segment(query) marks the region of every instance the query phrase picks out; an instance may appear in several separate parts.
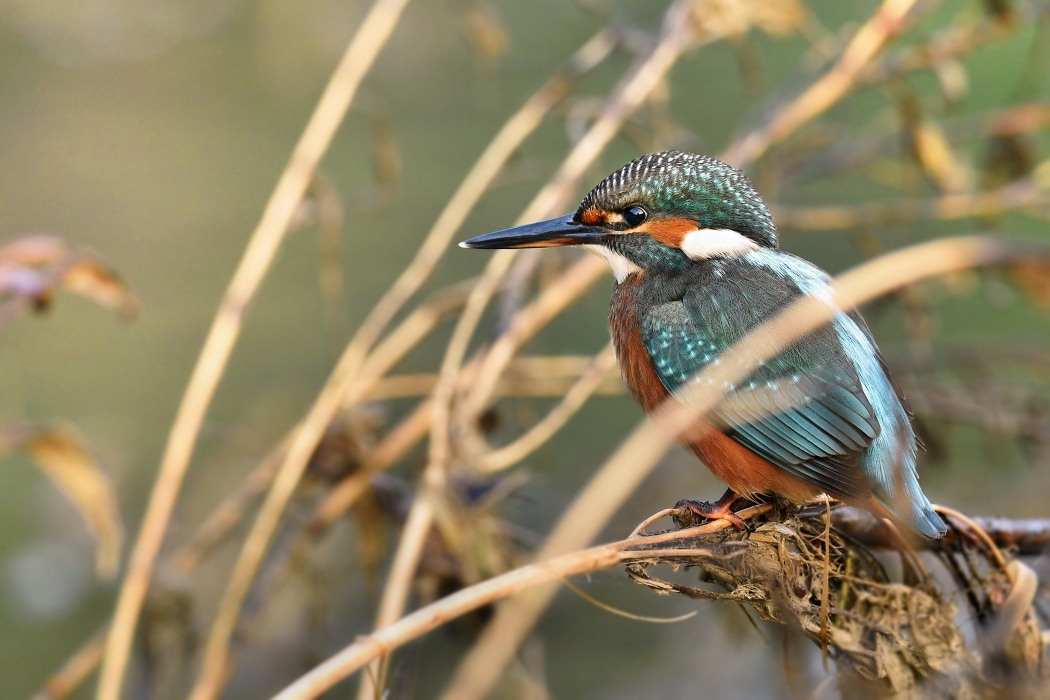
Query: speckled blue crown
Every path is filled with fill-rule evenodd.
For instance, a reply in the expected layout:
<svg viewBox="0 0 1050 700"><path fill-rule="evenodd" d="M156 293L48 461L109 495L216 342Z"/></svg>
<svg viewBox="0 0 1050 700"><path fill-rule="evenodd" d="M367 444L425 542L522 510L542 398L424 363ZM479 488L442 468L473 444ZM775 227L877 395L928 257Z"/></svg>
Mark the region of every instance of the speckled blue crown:
<svg viewBox="0 0 1050 700"><path fill-rule="evenodd" d="M688 217L697 220L703 228L734 230L767 247L778 248L776 227L766 205L745 174L714 158L677 151L667 151L643 156L627 164L604 179L581 202L579 212L593 207L610 211L619 211L636 204L671 217Z"/></svg>

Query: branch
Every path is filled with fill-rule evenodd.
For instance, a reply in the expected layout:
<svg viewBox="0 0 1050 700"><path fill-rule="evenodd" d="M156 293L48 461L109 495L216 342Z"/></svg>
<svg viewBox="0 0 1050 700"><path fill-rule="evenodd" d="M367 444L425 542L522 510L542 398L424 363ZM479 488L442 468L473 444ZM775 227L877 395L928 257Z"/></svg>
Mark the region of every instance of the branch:
<svg viewBox="0 0 1050 700"><path fill-rule="evenodd" d="M586 372L582 374L577 382L565 392L559 404L522 436L509 444L484 455L476 468L483 473L490 473L502 470L519 462L557 433L603 383L610 371L616 368L616 355L611 342L596 356Z"/></svg>
<svg viewBox="0 0 1050 700"><path fill-rule="evenodd" d="M874 544L904 555L910 546L891 525L845 505L833 511L830 531L825 530L825 503L819 504L781 521L770 504L757 505L737 512L754 527L750 536L737 532L724 520L653 535L638 534L667 511L647 519L626 539L530 564L466 588L421 609L345 648L276 695L276 700L309 700L327 691L366 664L464 614L507 597L521 595L572 576L625 565L631 578L660 592L677 592L693 597L748 603L765 619L795 628L817 642L826 633L846 683L856 688L914 687L921 681L933 689L982 687L982 671L956 620L955 596L937 590L929 576L910 584L894 583L856 535L866 536L854 523L857 518L882 531ZM998 636L1014 672L1012 684L1040 679L1040 662L1032 658L1031 631L1038 630L1030 611L1035 588L1014 574L1031 571L1015 560L1004 568L995 550L983 549L980 521L954 515L950 538L925 545L945 556L956 555L984 561L985 571L965 574L960 586L978 586L989 592L1007 587L997 602L976 604L991 622L976 630L983 650L990 656L996 651L986 645ZM647 571L659 563L700 567L701 579L719 585L726 593L655 579ZM833 600L831 627L822 626L822 606L816 600ZM1035 639L1036 655L1042 657L1042 639Z"/></svg>
<svg viewBox="0 0 1050 700"><path fill-rule="evenodd" d="M933 220L942 221L991 216L1009 211L1022 210L1050 203L1050 198L1040 183L1030 178L998 189L975 193L971 192L949 194L927 199L911 199L899 202L875 203L847 206L797 207L774 205L770 207L779 226L788 229L812 231L821 230L848 230L865 227Z"/></svg>
<svg viewBox="0 0 1050 700"><path fill-rule="evenodd" d="M175 419L118 600L102 666L98 694L99 700L118 700L136 626L156 561L205 415L238 337L246 310L266 274L319 163L338 129L360 84L392 32L408 0L377 0L343 55L274 190L219 307Z"/></svg>
<svg viewBox="0 0 1050 700"><path fill-rule="evenodd" d="M639 544L640 536L577 552L573 552L551 560L525 566L469 587L418 610L358 641L310 672L276 695L274 700L303 700L316 697L373 660L389 655L393 650L457 617L503 598L549 583L580 574L610 568L624 562L624 552L633 545ZM666 544L717 534L729 526L728 521L716 521L700 527L662 537L644 538L647 546L659 541ZM738 513L746 519L767 511L769 506L757 506Z"/></svg>
<svg viewBox="0 0 1050 700"><path fill-rule="evenodd" d="M884 45L902 30L904 23L917 0L884 0L881 6L857 32L833 67L789 104L776 110L775 115L768 123L735 140L724 152L721 159L739 168L744 168L763 156L771 146L785 139L803 125L827 110L848 93Z"/></svg>
<svg viewBox="0 0 1050 700"><path fill-rule="evenodd" d="M1032 248L984 237L944 239L905 248L876 258L837 278L833 304L807 296L754 329L723 354L719 366L711 365L688 385L702 388L688 399L692 407L668 399L652 416L653 420L641 423L594 475L555 526L536 558L542 560L588 545L672 445L673 436L694 427L700 418L720 402L722 386L741 383L762 362L830 320L838 308L850 308L923 279L978 266L1019 262L1033 259ZM494 685L508 661L553 597L553 588L546 588L497 607L497 612L457 670L443 696L448 700L472 700L485 696ZM1040 247L1039 258L1046 259L1047 251Z"/></svg>
<svg viewBox="0 0 1050 700"><path fill-rule="evenodd" d="M565 205L582 176L618 131L627 117L635 111L661 82L681 54L694 38L689 13L692 9L692 1L678 0L666 12L660 38L650 52L635 63L613 93L601 115L564 161L552 180L539 192L519 218L519 223L552 215ZM412 508L410 520L416 528L404 528L398 550L420 551L417 544L429 531L434 516L432 498L438 498L435 488L443 484L450 453L449 434L451 405L456 379L475 329L484 311L514 259L516 250L501 250L492 256L461 317L446 350L441 369L441 377L434 393L434 411L428 462L423 475L423 485ZM399 582L388 582L380 608L391 616L377 619L376 628L392 622L405 606L404 598L388 603L386 598L401 594L409 589ZM577 264L581 268L600 269L600 261L589 259ZM362 684L360 696L367 697L369 682ZM415 568L406 566L398 570L410 575ZM402 561L400 554L395 554L395 561Z"/></svg>

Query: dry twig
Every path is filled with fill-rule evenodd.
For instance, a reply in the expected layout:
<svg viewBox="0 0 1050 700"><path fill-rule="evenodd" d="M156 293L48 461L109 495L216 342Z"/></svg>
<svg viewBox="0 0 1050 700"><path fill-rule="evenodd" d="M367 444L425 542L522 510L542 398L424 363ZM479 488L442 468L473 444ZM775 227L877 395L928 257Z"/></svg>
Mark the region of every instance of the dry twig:
<svg viewBox="0 0 1050 700"><path fill-rule="evenodd" d="M786 138L802 126L824 112L840 100L852 88L877 54L889 40L901 32L908 15L916 4L916 0L885 0L878 9L856 33L832 68L787 105L776 110L775 115L769 122L738 139L726 149L721 158L738 168L745 168L766 153L770 147Z"/></svg>
<svg viewBox="0 0 1050 700"><path fill-rule="evenodd" d="M661 37L651 52L639 60L615 91L598 119L565 160L556 175L536 196L519 219L525 222L551 215L564 205L582 175L616 133L626 118L643 103L694 37L688 17L691 3L679 0L666 13ZM429 532L433 517L433 499L440 497L433 490L442 484L450 455L449 434L451 405L456 378L466 353L467 346L484 310L514 258L515 251L500 251L492 256L480 281L469 299L444 356L439 383L434 393L434 414L428 465L424 472L424 487L413 506L415 528L403 530L398 550L422 551L417 543ZM388 582L380 608L392 616L377 620L377 629L393 621L404 607L405 599L387 604L387 591L391 596L408 591L408 587L397 582ZM580 264L595 268L601 264L593 259ZM406 566L398 570L408 576L415 568ZM369 694L368 683L363 683L361 695Z"/></svg>
<svg viewBox="0 0 1050 700"><path fill-rule="evenodd" d="M359 85L396 24L408 0L377 0L344 54L301 137L271 197L223 299L188 386L175 421L117 603L112 630L108 638L98 689L98 700L118 700L134 632L150 579L202 422L238 336L246 308L264 278L318 165L344 116Z"/></svg>
<svg viewBox="0 0 1050 700"><path fill-rule="evenodd" d="M670 400L653 415L654 421L640 424L596 473L560 519L536 557L541 560L587 545L670 447L670 437L692 426L697 418L716 405L721 396L712 388L738 383L752 372L759 362L775 354L793 339L804 336L827 321L832 311L823 302L807 296L757 328L724 353L719 366L709 366L691 386L709 388L690 398L694 410ZM945 239L909 247L875 259L837 278L835 303L848 308L925 278L983 265L1022 261L1030 256L1030 249L983 237ZM443 696L451 700L481 698L494 686L507 662L552 598L554 589L548 587L531 592L529 597L503 603L466 658L461 663Z"/></svg>
<svg viewBox="0 0 1050 700"><path fill-rule="evenodd" d="M471 535L456 531L459 505L451 503L447 474L464 466L489 473L508 467L548 440L607 381L613 360L608 348L590 363L535 382L538 367L518 372L514 356L530 337L584 294L604 269L596 259L583 259L520 311L494 343L468 361L468 349L490 300L506 282L515 252L495 254L478 284L416 307L395 330L387 332L391 322L428 279L459 226L513 154L580 76L603 60L626 34L602 31L581 48L560 75L549 81L505 124L446 205L417 254L358 329L307 417L171 561L191 571L244 517L257 494L273 485L240 554L210 634L194 698L215 697L229 670L229 642L273 536L323 431L337 412L374 396L426 397L323 500L310 526L297 534L307 544L366 493L375 474L402 459L429 431L431 439L427 465L387 582L377 628L394 622L404 608L426 539L436 523L457 566L475 572L458 549ZM68 692L88 674L107 645L98 697L113 700L119 696L140 611L204 417L237 339L249 303L257 291L310 182L319 183L316 169L360 82L395 25L407 0L377 0L337 69L274 192L220 306L178 411L120 596L109 641L97 636L55 677L59 695ZM831 67L765 122L730 145L723 157L740 166L759 159L863 84L884 88L899 75L942 65L1010 32L1014 27L991 12L981 22L957 24L880 61L881 50L925 8L912 0L886 0L841 50ZM598 110L587 110L596 120L518 221L560 213L599 154L621 129L637 131L641 126L624 122L655 92L664 93L667 72L688 47L745 32L756 18L704 14L707 4L677 0L667 10L661 30ZM1034 211L1048 202L1045 184L1032 164L1005 180L988 180L984 192L851 206L776 208L782 227L817 230L871 227L892 223L985 216L1006 211ZM662 419L667 429L645 425L632 434L567 511L538 555L541 561L587 545L665 452L672 434L694 420L697 412L668 409ZM485 694L551 597L554 585L501 604L494 620L458 672L446 696L467 699ZM479 437L478 421L497 395L545 395L554 392L566 395L546 417L507 446L493 450ZM943 242L941 248L917 249L921 262L901 261L902 268L866 291L886 289L929 274L1011 257L995 242L975 239ZM385 378L394 365L465 300L465 304L439 373ZM969 130L979 137L1027 134L1046 127L1046 105L1012 107L1018 116L1001 124L990 117ZM806 158L821 176L871 160L883 146L859 141ZM800 306L796 317L801 333L828 311ZM1046 529L1037 524L1024 537L1007 527L1006 534L1026 543L1044 542ZM534 273L534 264L515 266L516 290L523 291ZM946 143L970 132L929 120ZM982 538L982 523L970 523L948 537ZM1045 5L1013 10L1009 17L1043 17ZM722 368L714 381L747 371L747 362ZM982 554L994 560L996 538L990 529ZM781 342L776 336L759 336L763 352ZM828 635L828 607L822 606L821 634ZM323 271L329 291L337 288L330 267ZM845 277L842 289L873 282ZM698 397L704 407L719 397ZM1011 615L1011 630L1025 615ZM666 134L667 113L657 115ZM946 258L933 264L930 250Z"/></svg>

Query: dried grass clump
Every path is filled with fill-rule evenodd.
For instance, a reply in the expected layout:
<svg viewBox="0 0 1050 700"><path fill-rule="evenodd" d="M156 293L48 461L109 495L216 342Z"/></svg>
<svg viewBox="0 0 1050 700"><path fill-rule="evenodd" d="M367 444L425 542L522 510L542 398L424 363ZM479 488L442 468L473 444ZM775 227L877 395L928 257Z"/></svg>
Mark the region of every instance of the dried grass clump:
<svg viewBox="0 0 1050 700"><path fill-rule="evenodd" d="M631 550L641 557L627 564L627 573L637 582L663 593L675 592L694 597L746 604L765 620L788 626L819 644L838 667L837 682L844 697L948 699L1045 697L1050 688L1044 654L1043 631L1032 608L1036 588L1025 583L1030 570L1016 559L1008 563L978 524L949 519L953 530L942 543L928 543L942 570L931 574L915 550L884 522L878 537L865 536L869 543L855 537L857 513L847 513L845 527L829 526L824 507L807 509L785 519L762 522L749 534L730 529L714 535L679 539L671 549L664 543L634 545ZM709 589L656 577L650 570L659 564L699 569L701 582L715 585ZM896 536L897 548L891 552L876 552L872 544L880 547ZM901 574L896 581L887 571L894 558L900 561ZM976 622L972 633L966 634L970 621ZM959 615L960 599L967 609Z"/></svg>

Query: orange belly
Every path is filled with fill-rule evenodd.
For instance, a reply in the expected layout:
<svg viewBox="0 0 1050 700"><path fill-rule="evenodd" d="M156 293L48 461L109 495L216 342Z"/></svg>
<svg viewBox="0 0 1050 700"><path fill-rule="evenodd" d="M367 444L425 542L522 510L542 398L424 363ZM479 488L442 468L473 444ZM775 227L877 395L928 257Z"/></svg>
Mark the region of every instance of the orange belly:
<svg viewBox="0 0 1050 700"><path fill-rule="evenodd" d="M730 488L739 494L751 497L762 494L775 494L794 502L801 503L821 493L820 489L781 469L716 429L708 428L695 438L684 443L710 470Z"/></svg>
<svg viewBox="0 0 1050 700"><path fill-rule="evenodd" d="M709 426L698 425L696 430L692 431L681 439L682 444L689 449L719 478L737 493L744 495L775 494L795 502L801 502L819 494L821 490L779 468L721 432ZM633 395L647 412L651 412L670 396L654 369L642 339L634 302L633 288L637 281L633 275L617 286L613 296L610 318L610 326L622 374Z"/></svg>

